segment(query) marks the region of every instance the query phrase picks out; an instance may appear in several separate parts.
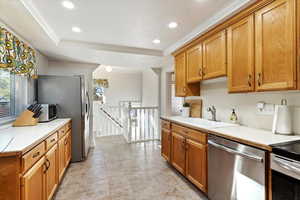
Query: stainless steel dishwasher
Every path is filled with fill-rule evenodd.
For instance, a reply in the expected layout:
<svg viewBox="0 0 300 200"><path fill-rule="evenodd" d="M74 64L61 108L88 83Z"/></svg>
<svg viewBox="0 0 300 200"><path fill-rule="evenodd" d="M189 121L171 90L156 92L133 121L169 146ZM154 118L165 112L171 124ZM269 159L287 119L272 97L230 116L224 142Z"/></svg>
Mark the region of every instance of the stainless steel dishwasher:
<svg viewBox="0 0 300 200"><path fill-rule="evenodd" d="M265 161L265 151L216 136L208 136L208 196L210 200L266 200Z"/></svg>

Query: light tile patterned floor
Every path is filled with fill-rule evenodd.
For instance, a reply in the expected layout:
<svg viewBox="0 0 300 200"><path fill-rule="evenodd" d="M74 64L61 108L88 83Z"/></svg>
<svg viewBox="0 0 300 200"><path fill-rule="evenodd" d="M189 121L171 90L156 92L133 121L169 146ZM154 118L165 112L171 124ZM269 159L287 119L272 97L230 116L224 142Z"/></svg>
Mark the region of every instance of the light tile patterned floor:
<svg viewBox="0 0 300 200"><path fill-rule="evenodd" d="M136 144L127 144L122 136L110 136L97 139L97 147L90 152L88 160L84 162L71 164L61 185L56 195L55 200L208 200L205 196L168 165L160 156L160 149L156 144L152 142Z"/></svg>

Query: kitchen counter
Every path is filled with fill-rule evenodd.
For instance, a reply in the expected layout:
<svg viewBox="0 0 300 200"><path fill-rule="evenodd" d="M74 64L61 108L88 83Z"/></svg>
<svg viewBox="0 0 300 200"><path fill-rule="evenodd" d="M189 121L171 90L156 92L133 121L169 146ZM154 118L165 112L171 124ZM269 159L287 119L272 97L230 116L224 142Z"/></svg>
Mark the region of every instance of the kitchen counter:
<svg viewBox="0 0 300 200"><path fill-rule="evenodd" d="M52 134L62 127L72 119L68 118L65 118L63 119L57 119L47 123L39 123L39 124L35 126L19 127L9 127L1 129L0 130L0 138L8 138L7 140L7 144L2 144L2 147L5 146L4 148L0 149L0 157L4 155L15 155L20 154L20 155L24 154L33 147L38 144Z"/></svg>
<svg viewBox="0 0 300 200"><path fill-rule="evenodd" d="M193 118L186 118L178 116L162 116L161 119L167 120L187 127L195 129L200 131L219 136L235 141L256 147L260 148L265 150L272 151L271 145L272 145L284 142L288 142L298 140L300 140L300 135L289 136L279 135L274 134L270 131L259 129L238 125L226 123L220 123L220 125L215 126L211 125L210 127L201 125L199 122L197 124L197 119Z"/></svg>

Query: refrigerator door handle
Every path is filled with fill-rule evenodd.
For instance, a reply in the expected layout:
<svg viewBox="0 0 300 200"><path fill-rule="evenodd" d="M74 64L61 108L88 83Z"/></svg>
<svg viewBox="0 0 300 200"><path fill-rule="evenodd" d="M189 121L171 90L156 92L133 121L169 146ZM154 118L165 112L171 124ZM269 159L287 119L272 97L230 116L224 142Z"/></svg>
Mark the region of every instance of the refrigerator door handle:
<svg viewBox="0 0 300 200"><path fill-rule="evenodd" d="M89 120L91 109L91 104L89 94L87 90L86 93L88 102L87 109L87 117Z"/></svg>

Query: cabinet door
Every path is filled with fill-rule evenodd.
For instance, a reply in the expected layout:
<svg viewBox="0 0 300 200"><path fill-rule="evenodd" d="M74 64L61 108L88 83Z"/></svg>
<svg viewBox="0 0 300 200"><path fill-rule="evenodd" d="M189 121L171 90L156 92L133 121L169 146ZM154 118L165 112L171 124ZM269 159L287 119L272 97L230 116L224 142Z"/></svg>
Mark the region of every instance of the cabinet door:
<svg viewBox="0 0 300 200"><path fill-rule="evenodd" d="M65 139L65 144L64 142L65 146L65 167L67 167L71 159L71 132L70 130L67 134L66 138Z"/></svg>
<svg viewBox="0 0 300 200"><path fill-rule="evenodd" d="M206 79L214 78L227 75L226 74L226 31L222 31L214 35L207 39L203 42L203 78Z"/></svg>
<svg viewBox="0 0 300 200"><path fill-rule="evenodd" d="M171 162L174 167L180 172L183 174L185 174L185 138L182 136L176 133L172 132L172 142L171 149L172 147L171 153L172 151L172 157Z"/></svg>
<svg viewBox="0 0 300 200"><path fill-rule="evenodd" d="M256 26L255 30L256 40L256 89L259 91L273 90L294 89L296 88L296 18L296 11L295 6L296 0L276 0L256 13L255 20Z"/></svg>
<svg viewBox="0 0 300 200"><path fill-rule="evenodd" d="M207 145L204 145L195 141L188 139L187 138L186 145L187 149L186 154L186 177L200 189L204 192L207 192Z"/></svg>
<svg viewBox="0 0 300 200"><path fill-rule="evenodd" d="M200 44L188 50L187 51L186 55L187 59L187 83L191 83L198 82L201 80L202 80L202 44Z"/></svg>
<svg viewBox="0 0 300 200"><path fill-rule="evenodd" d="M170 130L162 129L161 140L162 147L161 148L161 154L169 163L170 161L171 144L171 134Z"/></svg>
<svg viewBox="0 0 300 200"><path fill-rule="evenodd" d="M46 176L46 200L48 200L52 199L53 195L58 184L58 162L57 164L58 158L58 149L56 144L54 147L53 147L47 152L46 157L46 163L47 167Z"/></svg>
<svg viewBox="0 0 300 200"><path fill-rule="evenodd" d="M45 164L45 158L43 157L21 178L22 187L21 188L21 199L24 200L44 200L45 196L45 192L44 188L45 182L45 170L46 168L44 164Z"/></svg>
<svg viewBox="0 0 300 200"><path fill-rule="evenodd" d="M176 92L176 96L183 97L186 95L186 57L185 52L180 54L175 57L175 76Z"/></svg>
<svg viewBox="0 0 300 200"><path fill-rule="evenodd" d="M254 91L254 16L252 15L248 17L233 25L227 29L228 65L228 86L229 92L245 92Z"/></svg>
<svg viewBox="0 0 300 200"><path fill-rule="evenodd" d="M66 136L63 137L63 138L59 140L58 145L58 169L59 179L60 181L64 173L65 169L65 162L66 164L65 157L65 144L64 144Z"/></svg>

